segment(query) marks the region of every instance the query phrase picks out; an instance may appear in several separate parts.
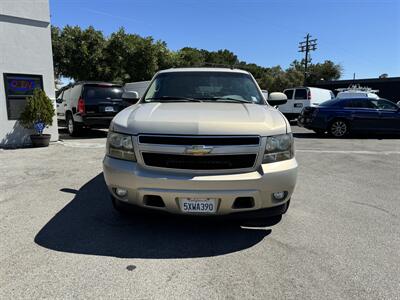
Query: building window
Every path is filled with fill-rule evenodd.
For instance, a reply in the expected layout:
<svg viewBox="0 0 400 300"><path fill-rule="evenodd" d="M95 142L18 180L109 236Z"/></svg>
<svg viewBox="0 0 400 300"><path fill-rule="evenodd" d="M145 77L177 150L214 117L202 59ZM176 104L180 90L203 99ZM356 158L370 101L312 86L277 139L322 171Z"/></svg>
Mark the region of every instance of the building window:
<svg viewBox="0 0 400 300"><path fill-rule="evenodd" d="M18 120L25 106L28 97L33 95L33 89L38 88L43 89L43 80L42 75L11 74L3 73L6 99L8 119L11 120Z"/></svg>

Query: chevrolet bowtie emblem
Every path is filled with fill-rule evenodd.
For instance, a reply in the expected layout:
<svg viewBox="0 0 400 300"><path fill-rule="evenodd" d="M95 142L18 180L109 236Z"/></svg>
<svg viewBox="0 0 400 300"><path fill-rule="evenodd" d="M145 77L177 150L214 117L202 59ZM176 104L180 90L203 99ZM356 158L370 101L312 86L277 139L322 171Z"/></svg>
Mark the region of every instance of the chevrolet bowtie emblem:
<svg viewBox="0 0 400 300"><path fill-rule="evenodd" d="M187 147L185 150L185 154L189 154L192 155L199 156L203 155L208 154L213 150L213 147L201 145L192 145L194 146Z"/></svg>

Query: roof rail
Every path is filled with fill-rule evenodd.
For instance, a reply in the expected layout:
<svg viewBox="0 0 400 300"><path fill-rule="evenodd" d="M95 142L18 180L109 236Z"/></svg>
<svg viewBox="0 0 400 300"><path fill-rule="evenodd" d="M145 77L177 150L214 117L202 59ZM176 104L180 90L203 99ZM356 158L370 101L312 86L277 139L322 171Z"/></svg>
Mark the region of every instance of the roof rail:
<svg viewBox="0 0 400 300"><path fill-rule="evenodd" d="M347 88L338 88L335 90L340 92L353 91L368 92L373 93L379 93L379 90L374 90L368 87L363 87L358 84L354 85L351 85Z"/></svg>

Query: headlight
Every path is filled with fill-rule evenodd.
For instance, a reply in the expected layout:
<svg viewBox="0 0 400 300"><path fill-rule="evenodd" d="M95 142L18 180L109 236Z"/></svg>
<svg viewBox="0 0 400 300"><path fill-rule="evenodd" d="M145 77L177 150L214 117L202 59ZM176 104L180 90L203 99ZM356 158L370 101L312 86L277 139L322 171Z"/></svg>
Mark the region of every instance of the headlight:
<svg viewBox="0 0 400 300"><path fill-rule="evenodd" d="M285 134L267 137L266 149L263 158L263 163L271 163L290 159L294 157L294 148L293 137L291 133Z"/></svg>
<svg viewBox="0 0 400 300"><path fill-rule="evenodd" d="M134 151L132 136L113 132L109 131L107 139L107 143L106 150L108 156L120 159L132 161L136 161L136 157Z"/></svg>

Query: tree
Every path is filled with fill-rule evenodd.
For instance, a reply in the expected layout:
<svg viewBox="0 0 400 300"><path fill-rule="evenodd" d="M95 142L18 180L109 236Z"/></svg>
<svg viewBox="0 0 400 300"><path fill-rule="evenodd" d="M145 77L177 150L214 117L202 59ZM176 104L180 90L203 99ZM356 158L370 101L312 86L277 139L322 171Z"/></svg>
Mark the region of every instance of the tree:
<svg viewBox="0 0 400 300"><path fill-rule="evenodd" d="M186 47L181 49L178 52L178 66L181 67L192 67L204 65L205 61L205 53L195 48Z"/></svg>
<svg viewBox="0 0 400 300"><path fill-rule="evenodd" d="M52 27L53 49L53 54L56 76L64 75L62 76L70 77L76 80L95 80L102 77L104 65L103 64L103 53L105 45L105 40L101 31L97 31L92 27L83 30L78 26L66 26L61 30L56 27Z"/></svg>
<svg viewBox="0 0 400 300"><path fill-rule="evenodd" d="M59 27L52 26L51 29L52 49L53 53L54 71L55 78L58 78L65 73L65 69L64 69L67 62L67 58L65 54L64 40L65 39L61 38L62 31Z"/></svg>
<svg viewBox="0 0 400 300"><path fill-rule="evenodd" d="M220 66L232 66L249 71L254 77L262 88L272 91L281 91L286 88L302 85L304 80L304 67L302 62L296 60L284 71L279 65L269 68L260 66L256 64L240 61L234 53L226 49L211 51L189 47L185 47L177 51L168 50L167 44L163 41L156 41L151 37L142 37L136 34L129 34L122 28L105 38L102 32L90 27L83 29L77 26L67 26L63 28L52 27L53 55L55 73L56 77L64 76L73 78L75 80L99 80L125 83L126 82L148 80L159 70L175 67L192 67L209 65ZM331 80L340 78L342 67L328 60L322 63L310 64L308 69L307 84L314 84L323 78L325 80Z"/></svg>
<svg viewBox="0 0 400 300"><path fill-rule="evenodd" d="M307 84L314 84L322 80L335 80L339 79L342 73L342 67L338 64L336 64L329 60L327 60L322 63L312 64L308 65ZM290 70L296 70L304 74L304 63L296 60L291 63Z"/></svg>
<svg viewBox="0 0 400 300"><path fill-rule="evenodd" d="M316 83L321 80L336 80L340 78L342 72L342 68L340 65L336 64L329 60L327 60L322 63L319 63L310 65L309 74L307 79L307 83L308 82L312 84Z"/></svg>

